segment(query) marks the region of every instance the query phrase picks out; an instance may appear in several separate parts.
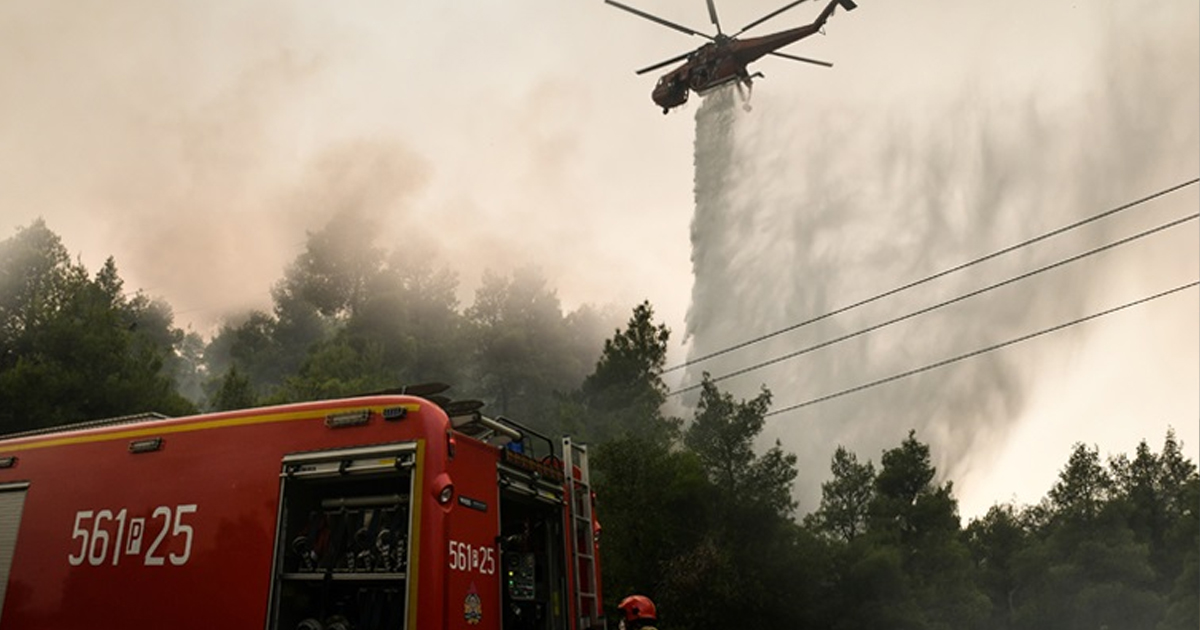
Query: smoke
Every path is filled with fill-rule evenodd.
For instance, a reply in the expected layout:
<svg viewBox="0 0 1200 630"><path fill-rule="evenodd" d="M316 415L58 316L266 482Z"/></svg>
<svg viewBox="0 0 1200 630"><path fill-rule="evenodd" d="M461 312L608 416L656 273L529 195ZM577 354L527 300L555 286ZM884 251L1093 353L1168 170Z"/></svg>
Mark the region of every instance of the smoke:
<svg viewBox="0 0 1200 630"><path fill-rule="evenodd" d="M41 217L92 270L114 254L127 287L162 297L176 309L176 323L205 329L244 307L270 308L270 287L304 248L306 235L341 215L369 221L383 247L425 251L458 271L465 302L484 269L542 268L566 305L614 301L626 308L647 298L675 331L688 303L686 222L693 211L693 291L687 324L692 356L816 315L1168 185L1197 173L1197 3L1191 0L1136 3L1043 0L1036 3L871 2L831 20L828 37L806 39L795 52L837 62L829 72L767 58L748 115L719 93L698 109L695 172L688 163L689 120L658 115L633 68L680 52L681 39L601 3L300 3L266 0L251 3L71 2L11 0L0 4L0 211L12 228ZM944 475L988 469L988 454L1053 386L1055 372L1088 372L1070 360L1104 355L1080 331L772 419L766 439L780 438L805 459L806 497L812 497L838 442L874 459L913 426L934 444ZM1179 238L1163 236L1128 258L1099 258L1080 270L1006 291L721 384L747 396L769 385L781 407L1144 295L1150 283L1196 274L1194 257L1179 258ZM1138 211L1138 220L1120 218L887 301L694 367L717 375L881 320L1169 218ZM704 10L692 0L673 0L644 8L685 24L704 24ZM779 7L773 0L720 7L727 24L745 23ZM799 24L808 3L774 22ZM634 40L612 47L612 33L629 34ZM1195 252L1194 231L1181 244Z"/></svg>
<svg viewBox="0 0 1200 630"><path fill-rule="evenodd" d="M709 95L696 113L695 208L692 231L694 285L687 323L691 357L701 357L876 295L1196 176L1195 78L1184 82L1168 59L1195 59L1195 38L1159 16L1134 33L1109 27L1092 62L1058 90L1030 85L1001 95L967 74L947 96L913 105L884 99L846 100L795 116L795 102L773 97L770 84L755 95L748 114L731 88ZM1090 339L1089 329L1080 326L1036 346L990 353L958 364L770 418L763 440L779 439L800 458L801 478L797 488L802 510L815 509L833 450L840 444L874 460L912 429L929 444L944 480L987 474L1042 384L1067 366ZM1173 250L1141 244L1136 252L1102 255L854 339L721 382L721 387L748 398L764 385L773 391L775 409L793 405L1034 332L1170 286L1165 277L1195 279L1194 237L1175 235L1157 241L1177 245ZM719 377L966 293L1179 216L1179 203L1087 227L855 310L689 367L687 382L698 381L702 370ZM1143 281L1119 282L1132 266Z"/></svg>
<svg viewBox="0 0 1200 630"><path fill-rule="evenodd" d="M299 21L271 2L252 8L170 5L130 0L87 6L53 3L6 3L5 50L15 53L0 56L0 99L8 105L0 132L8 141L0 160L13 159L0 170L0 205L15 214L37 212L72 247L88 253L90 268L114 254L127 286L169 298L176 311L205 326L231 311L268 302L267 288L304 238L305 229L316 229L327 216L302 216L299 204L289 203L295 183L318 158L297 140L308 112L292 107L327 68L327 50L304 44Z"/></svg>
<svg viewBox="0 0 1200 630"><path fill-rule="evenodd" d="M617 70L611 57L592 53L611 48L595 17L617 19L601 5L553 5L530 1L464 7L443 4L254 2L172 4L125 0L83 6L59 1L15 0L0 4L0 91L0 212L13 228L41 217L92 270L113 254L129 290L142 289L174 306L178 324L209 332L222 318L248 308L270 308L270 287L304 246L305 235L348 213L377 222L380 240L411 245L416 242L459 271L465 300L488 268L504 275L527 265L543 269L568 306L610 301L628 306L650 298L680 319L686 299L685 211L666 213L690 173L684 168L649 185L617 186L666 163L660 150L630 156L620 139L654 137L653 132L614 133L644 111L645 86L620 67L620 88L632 94L609 99ZM530 37L513 38L514 29L553 23ZM615 283L613 277L640 277L637 283ZM663 232L680 235L663 248ZM661 120L645 116L658 132Z"/></svg>

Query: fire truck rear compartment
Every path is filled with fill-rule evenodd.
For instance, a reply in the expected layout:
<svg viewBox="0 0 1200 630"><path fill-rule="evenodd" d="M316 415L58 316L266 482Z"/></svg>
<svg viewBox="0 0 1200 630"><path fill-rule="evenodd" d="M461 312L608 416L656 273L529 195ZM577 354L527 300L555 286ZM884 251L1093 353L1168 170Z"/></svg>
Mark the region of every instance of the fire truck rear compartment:
<svg viewBox="0 0 1200 630"><path fill-rule="evenodd" d="M501 495L500 516L500 541L502 576L502 609L504 630L552 630L565 629L567 625L565 594L566 590L564 538L562 528L562 503L511 491L503 491Z"/></svg>

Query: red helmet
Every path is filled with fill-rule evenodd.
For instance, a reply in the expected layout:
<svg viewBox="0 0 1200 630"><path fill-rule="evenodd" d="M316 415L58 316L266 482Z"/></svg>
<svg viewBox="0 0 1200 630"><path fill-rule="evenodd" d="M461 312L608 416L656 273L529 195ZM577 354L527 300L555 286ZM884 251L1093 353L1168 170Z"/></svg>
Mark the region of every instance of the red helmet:
<svg viewBox="0 0 1200 630"><path fill-rule="evenodd" d="M643 620L648 620L655 621L657 616L655 604L647 597L640 595L631 595L622 600L618 606L624 620L628 621Z"/></svg>

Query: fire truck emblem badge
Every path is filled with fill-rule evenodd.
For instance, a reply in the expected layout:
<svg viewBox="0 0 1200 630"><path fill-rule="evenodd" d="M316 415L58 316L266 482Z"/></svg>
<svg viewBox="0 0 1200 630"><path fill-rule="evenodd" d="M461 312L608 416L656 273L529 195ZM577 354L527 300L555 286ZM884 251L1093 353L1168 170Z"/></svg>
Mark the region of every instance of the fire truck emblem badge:
<svg viewBox="0 0 1200 630"><path fill-rule="evenodd" d="M475 584L472 582L470 586L464 602L464 617L467 623L471 625L476 625L481 622L483 615L481 598L478 594Z"/></svg>

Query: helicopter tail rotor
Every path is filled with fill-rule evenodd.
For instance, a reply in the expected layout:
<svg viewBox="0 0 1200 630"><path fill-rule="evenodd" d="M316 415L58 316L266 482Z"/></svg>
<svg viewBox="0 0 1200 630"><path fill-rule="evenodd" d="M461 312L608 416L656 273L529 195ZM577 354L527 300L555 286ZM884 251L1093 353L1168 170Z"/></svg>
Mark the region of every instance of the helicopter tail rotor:
<svg viewBox="0 0 1200 630"><path fill-rule="evenodd" d="M844 10L849 11L856 9L857 7L856 3L852 0L833 0L823 13L821 18L826 18L832 15L837 6L841 6Z"/></svg>

